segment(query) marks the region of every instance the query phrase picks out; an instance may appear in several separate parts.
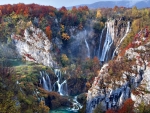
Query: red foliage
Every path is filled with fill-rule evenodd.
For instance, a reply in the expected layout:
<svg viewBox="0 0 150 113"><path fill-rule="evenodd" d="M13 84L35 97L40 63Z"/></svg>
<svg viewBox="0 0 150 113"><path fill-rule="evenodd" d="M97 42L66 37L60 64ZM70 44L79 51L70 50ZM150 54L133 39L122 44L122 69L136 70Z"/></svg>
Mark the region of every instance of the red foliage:
<svg viewBox="0 0 150 113"><path fill-rule="evenodd" d="M129 99L126 100L123 105L118 111L118 113L134 113L134 101L131 101L133 100L129 98Z"/></svg>
<svg viewBox="0 0 150 113"><path fill-rule="evenodd" d="M67 14L67 10L66 7L62 6L64 7L60 8L59 12L64 13L62 14Z"/></svg>
<svg viewBox="0 0 150 113"><path fill-rule="evenodd" d="M72 8L72 12L75 13L77 12L77 9L74 5Z"/></svg>
<svg viewBox="0 0 150 113"><path fill-rule="evenodd" d="M32 54L23 54L30 59L35 61L35 59L30 55Z"/></svg>
<svg viewBox="0 0 150 113"><path fill-rule="evenodd" d="M116 113L114 110L110 109L105 112L107 113Z"/></svg>
<svg viewBox="0 0 150 113"><path fill-rule="evenodd" d="M86 6L79 6L78 9L78 11L89 11L88 7Z"/></svg>
<svg viewBox="0 0 150 113"><path fill-rule="evenodd" d="M11 4L3 5L0 6L0 10L1 14L5 15L8 14L12 14L10 13L15 12L17 14L22 14L26 16L30 15L33 16L40 17L40 14L42 14L42 16L48 15L48 14L53 12L57 9L51 6L46 6L34 4L30 4L26 5L22 3L18 3L20 4L9 5Z"/></svg>

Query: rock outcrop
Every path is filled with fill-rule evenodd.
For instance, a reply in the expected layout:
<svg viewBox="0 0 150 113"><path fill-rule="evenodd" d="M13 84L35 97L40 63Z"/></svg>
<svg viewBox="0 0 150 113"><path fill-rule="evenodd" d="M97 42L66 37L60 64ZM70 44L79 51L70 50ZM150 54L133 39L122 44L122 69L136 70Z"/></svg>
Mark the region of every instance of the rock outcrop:
<svg viewBox="0 0 150 113"><path fill-rule="evenodd" d="M133 47L128 48L125 53L125 56L118 56L114 61L114 62L121 61L125 57L127 61L123 62L129 62L127 66L128 67L130 67L130 70L123 70L124 68L122 69L123 73L120 75L115 75L115 77L110 75L110 67L109 63L103 65L103 66L100 71L98 76L95 79L92 85L87 94L87 103L86 112L88 113L92 113L98 104L101 104L104 111L108 109L118 109L123 103L126 99L131 98L134 102L135 100L135 107L136 107L142 102L146 103L144 104L149 104L150 100L150 96L149 94L150 88L149 84L150 79L149 75L150 73L149 56L150 54L149 45L150 44L143 41L143 43L147 43L143 45L141 40L141 44L139 44L132 48ZM132 42L133 45L136 42ZM135 62L133 63L129 63L133 61ZM146 37L143 38L146 40Z"/></svg>
<svg viewBox="0 0 150 113"><path fill-rule="evenodd" d="M32 61L36 63L43 64L43 65L53 67L54 62L52 58L51 49L52 51L52 45L51 43L46 36L46 35L43 31L38 28L33 27L35 26L30 26L29 28L25 29L24 34L24 36L22 36L14 34L10 37L14 40L16 47L16 48L18 52L24 59L28 61Z"/></svg>

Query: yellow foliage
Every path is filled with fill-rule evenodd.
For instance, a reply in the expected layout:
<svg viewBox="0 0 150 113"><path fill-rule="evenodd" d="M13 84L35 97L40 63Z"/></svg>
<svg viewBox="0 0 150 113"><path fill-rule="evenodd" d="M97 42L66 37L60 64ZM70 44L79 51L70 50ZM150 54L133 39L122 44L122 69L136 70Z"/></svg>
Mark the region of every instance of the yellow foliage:
<svg viewBox="0 0 150 113"><path fill-rule="evenodd" d="M64 32L65 30L64 24L63 26L61 23L61 32Z"/></svg>
<svg viewBox="0 0 150 113"><path fill-rule="evenodd" d="M26 26L29 27L33 24L32 23L30 20L29 22L27 22Z"/></svg>
<svg viewBox="0 0 150 113"><path fill-rule="evenodd" d="M132 9L132 15L135 17L139 16L138 15L138 10L136 6L135 5Z"/></svg>
<svg viewBox="0 0 150 113"><path fill-rule="evenodd" d="M67 54L62 54L61 57L61 62L63 66L66 66L69 62L69 60L67 56L65 55Z"/></svg>
<svg viewBox="0 0 150 113"><path fill-rule="evenodd" d="M67 40L71 39L70 38L70 36L66 33L62 33L62 39Z"/></svg>
<svg viewBox="0 0 150 113"><path fill-rule="evenodd" d="M102 16L101 11L102 10L98 9L96 14L96 18L101 18Z"/></svg>
<svg viewBox="0 0 150 113"><path fill-rule="evenodd" d="M39 105L39 113L48 113L49 111L49 107L46 106L44 101L41 101Z"/></svg>
<svg viewBox="0 0 150 113"><path fill-rule="evenodd" d="M69 61L68 56L67 58L66 54L62 54L61 56L61 60L66 62Z"/></svg>
<svg viewBox="0 0 150 113"><path fill-rule="evenodd" d="M132 25L132 29L135 35L140 29L140 19L137 19L133 21Z"/></svg>
<svg viewBox="0 0 150 113"><path fill-rule="evenodd" d="M0 112L3 113L20 113L18 108L17 107L15 101L11 98L15 95L10 91L7 92L6 91L4 96L4 92L1 92L0 95Z"/></svg>

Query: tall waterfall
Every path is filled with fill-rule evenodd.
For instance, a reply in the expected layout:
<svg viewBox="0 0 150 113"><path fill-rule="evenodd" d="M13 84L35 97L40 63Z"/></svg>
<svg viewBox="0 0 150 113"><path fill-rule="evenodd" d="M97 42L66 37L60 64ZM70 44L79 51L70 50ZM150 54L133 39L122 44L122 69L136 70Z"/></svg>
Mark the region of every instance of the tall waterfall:
<svg viewBox="0 0 150 113"><path fill-rule="evenodd" d="M85 42L87 50L88 54L87 52L87 57L90 58L90 49L86 39L86 37L84 37ZM85 36L87 36L87 31L85 29Z"/></svg>
<svg viewBox="0 0 150 113"><path fill-rule="evenodd" d="M59 69L55 69L54 72L58 79L54 84L54 86L53 84L54 88L55 92L57 90L57 92L61 93L59 94L62 95L67 96L68 95L68 91L67 82L65 79L62 83L61 80L62 82L61 77L61 70ZM58 90L57 88L56 90L56 86L58 86Z"/></svg>
<svg viewBox="0 0 150 113"><path fill-rule="evenodd" d="M115 54L117 51L119 47L122 42L126 37L130 29L130 22L128 20L128 23L125 35L123 37L120 41L120 42L114 51L112 56L112 60L114 58Z"/></svg>
<svg viewBox="0 0 150 113"><path fill-rule="evenodd" d="M97 55L100 60L100 56L101 54L100 53L101 49L100 51L102 37L103 36L103 32L106 27L105 26L102 30L100 37L100 39L98 51L98 55Z"/></svg>
<svg viewBox="0 0 150 113"><path fill-rule="evenodd" d="M44 71L40 71L41 79L40 78L40 83L42 83L44 89L48 91L52 91L51 82L49 75Z"/></svg>
<svg viewBox="0 0 150 113"><path fill-rule="evenodd" d="M100 61L107 61L108 57L108 55L106 54L108 54L111 47L113 43L114 35L114 20L108 22L106 23L107 27L107 30L106 37L102 51L102 53L100 57Z"/></svg>

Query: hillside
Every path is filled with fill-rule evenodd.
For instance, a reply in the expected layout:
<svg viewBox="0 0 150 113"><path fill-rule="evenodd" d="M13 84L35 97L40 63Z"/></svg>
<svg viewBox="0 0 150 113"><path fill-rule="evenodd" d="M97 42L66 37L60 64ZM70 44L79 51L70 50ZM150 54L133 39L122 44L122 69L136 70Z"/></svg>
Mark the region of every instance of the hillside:
<svg viewBox="0 0 150 113"><path fill-rule="evenodd" d="M146 8L150 7L150 1L148 0L145 1L141 0L142 1L139 0L135 2L129 1L130 0L122 1L124 0L116 1L111 1L107 0L109 1L101 1L90 4L78 5L75 7L84 6L84 5L89 6L87 7L91 9L104 8L112 8L116 6L123 7L131 8L135 6L138 8ZM68 7L68 9L71 9L73 7Z"/></svg>
<svg viewBox="0 0 150 113"><path fill-rule="evenodd" d="M28 5L20 3L21 4L7 5L1 5L0 8L0 101L0 111L7 113L35 113L60 112L95 113L104 112L108 113L110 112L125 113L130 112L147 113L150 111L149 107L149 94L150 90L149 86L150 52L150 8L139 9L136 7L129 8L116 6L112 8L101 8L93 10L89 9L87 6L73 7L69 10L65 7L58 9L51 6L46 6L35 4L28 4Z"/></svg>

